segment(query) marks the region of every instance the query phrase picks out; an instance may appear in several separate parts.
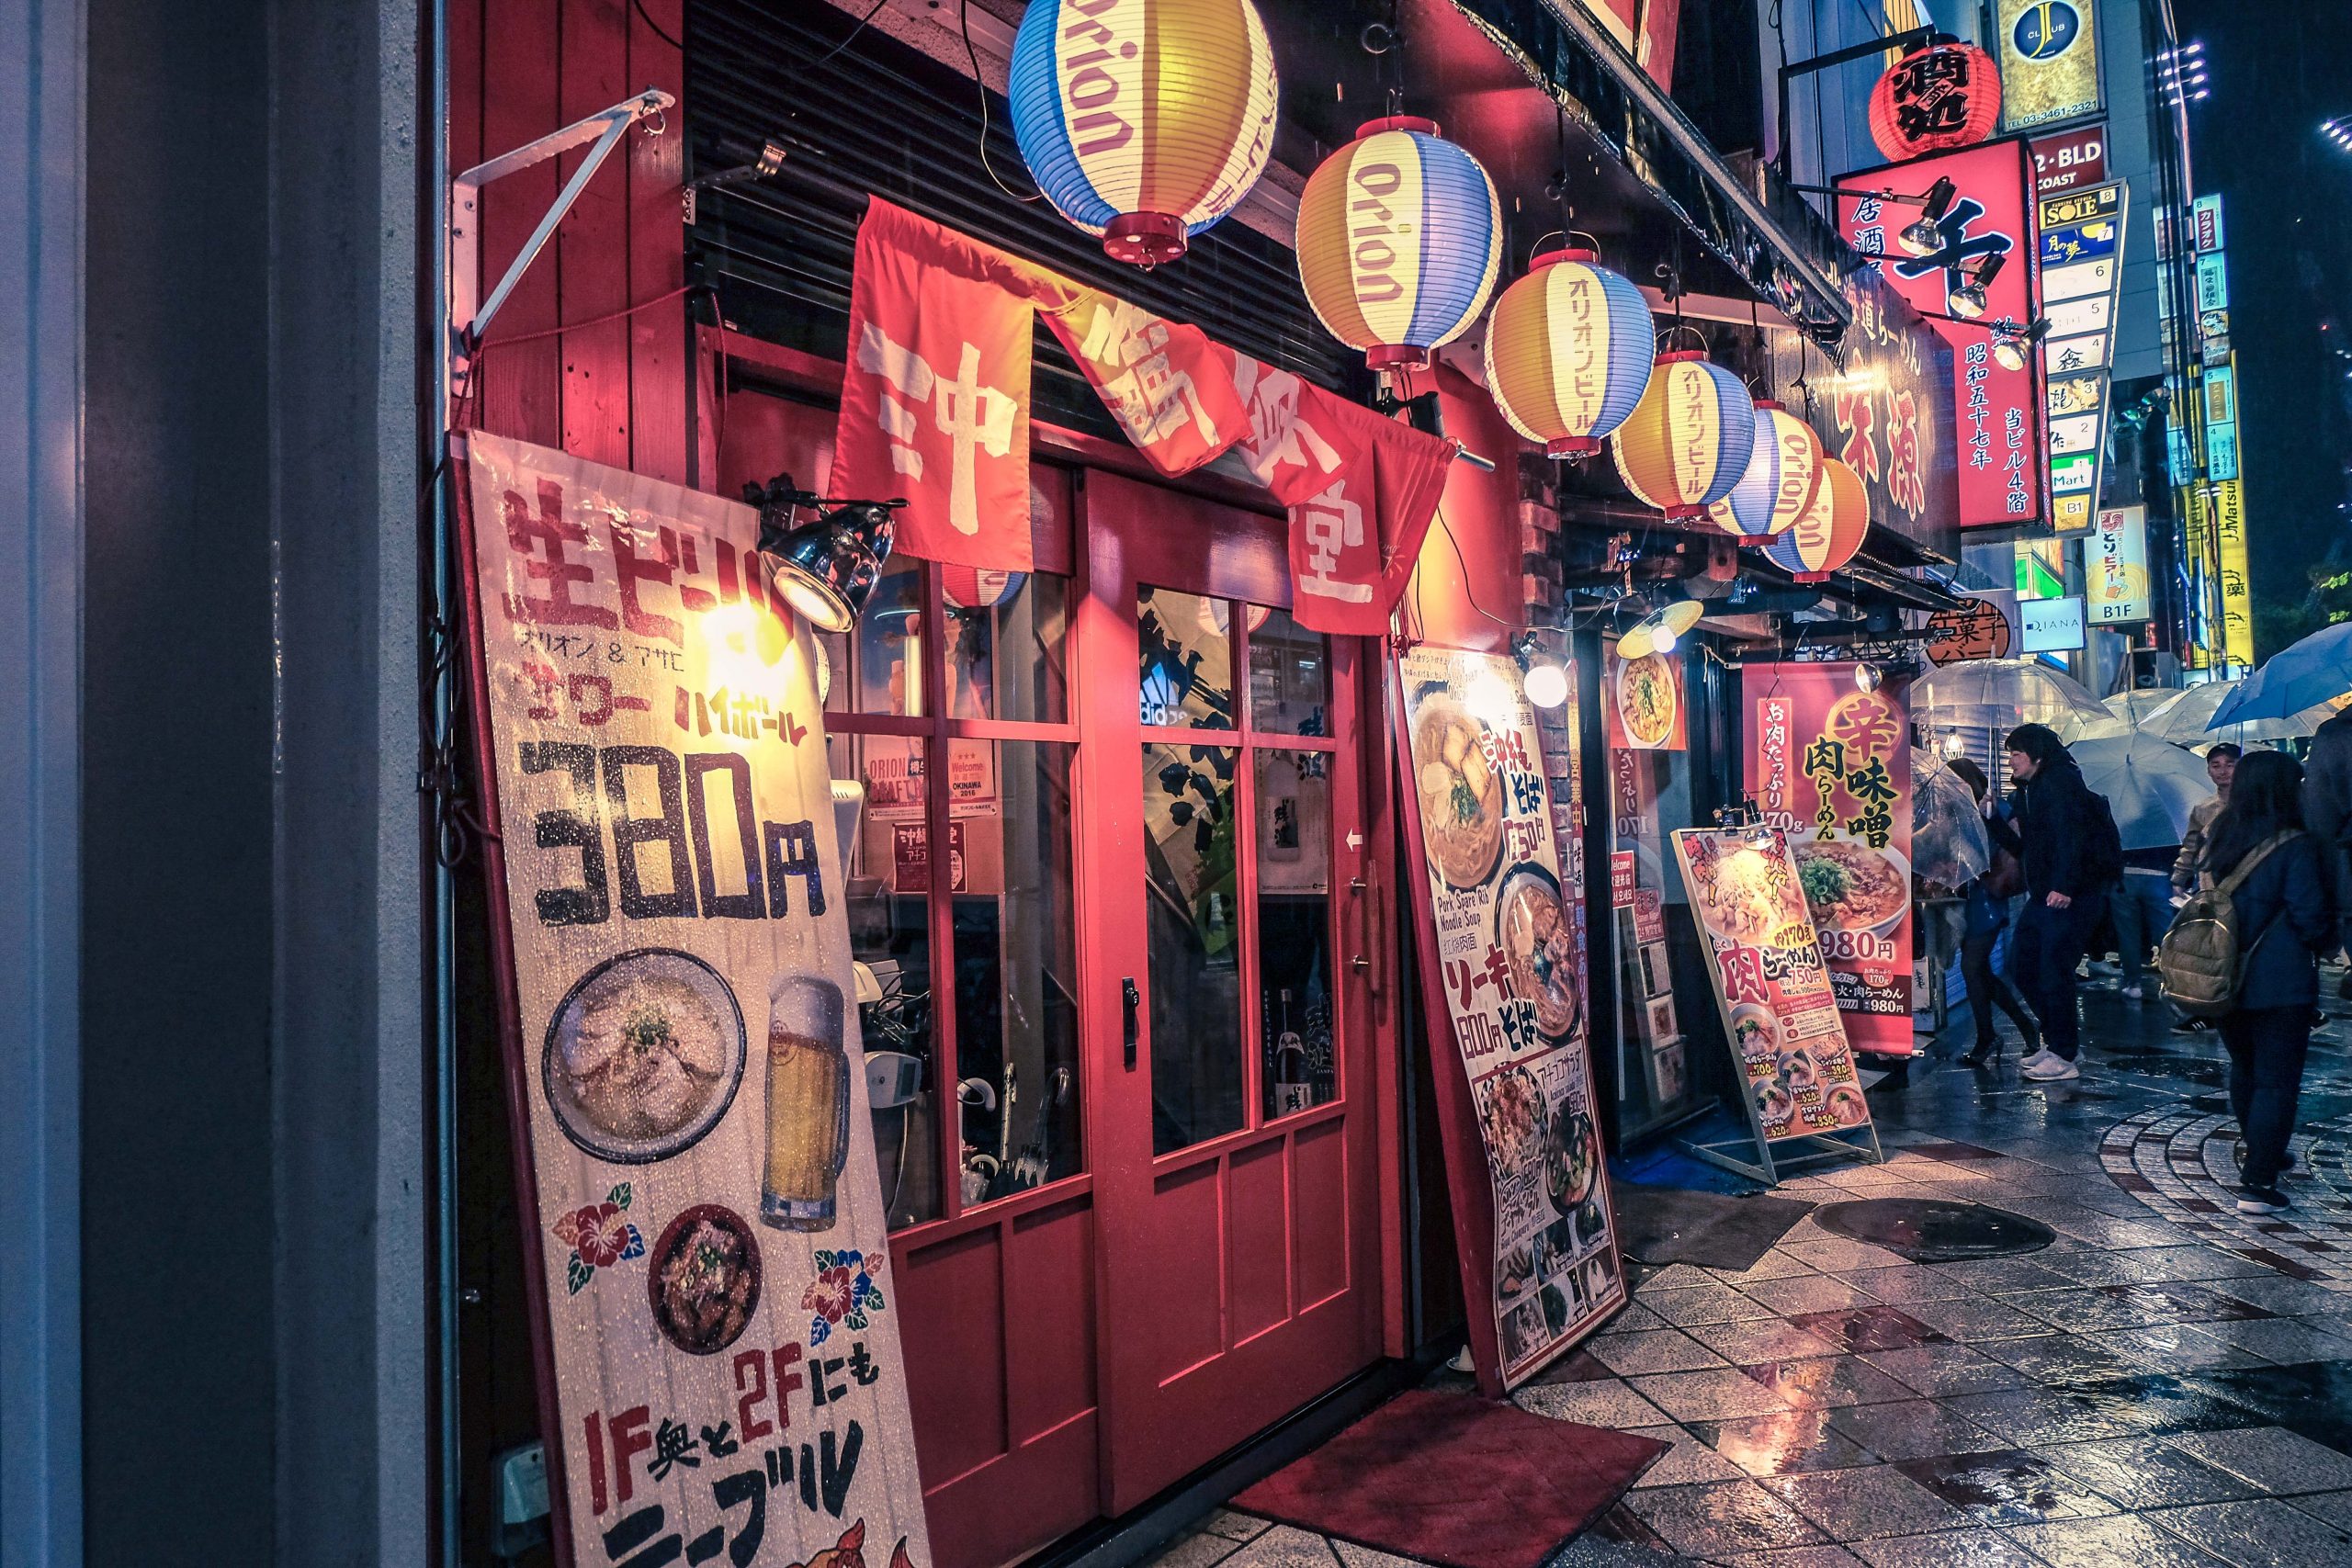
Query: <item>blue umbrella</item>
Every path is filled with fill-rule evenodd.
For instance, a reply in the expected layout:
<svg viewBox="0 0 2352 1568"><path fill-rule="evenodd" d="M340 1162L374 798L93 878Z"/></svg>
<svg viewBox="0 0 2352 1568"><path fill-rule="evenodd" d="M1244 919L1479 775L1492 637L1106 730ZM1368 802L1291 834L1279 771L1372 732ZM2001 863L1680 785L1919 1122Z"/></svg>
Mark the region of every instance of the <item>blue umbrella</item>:
<svg viewBox="0 0 2352 1568"><path fill-rule="evenodd" d="M2216 730L2234 722L2286 718L2352 691L2352 623L2343 623L2312 633L2269 658L2219 706L2208 727Z"/></svg>

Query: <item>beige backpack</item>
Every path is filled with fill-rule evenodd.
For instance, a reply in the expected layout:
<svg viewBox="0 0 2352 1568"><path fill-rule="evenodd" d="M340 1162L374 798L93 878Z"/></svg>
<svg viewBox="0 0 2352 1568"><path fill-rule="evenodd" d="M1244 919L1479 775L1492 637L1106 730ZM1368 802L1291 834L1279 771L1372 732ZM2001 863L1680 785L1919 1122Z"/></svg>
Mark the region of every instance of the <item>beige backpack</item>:
<svg viewBox="0 0 2352 1568"><path fill-rule="evenodd" d="M2246 957L2266 932L2256 933L2252 943L2242 939L2233 897L2256 868L2275 850L2299 835L2293 830L2274 835L2247 852L2226 878L2216 885L2209 874L2200 874L2200 887L2181 908L2158 946L2157 964L2164 998L2188 1015L2211 1019L2225 1015L2235 1009Z"/></svg>

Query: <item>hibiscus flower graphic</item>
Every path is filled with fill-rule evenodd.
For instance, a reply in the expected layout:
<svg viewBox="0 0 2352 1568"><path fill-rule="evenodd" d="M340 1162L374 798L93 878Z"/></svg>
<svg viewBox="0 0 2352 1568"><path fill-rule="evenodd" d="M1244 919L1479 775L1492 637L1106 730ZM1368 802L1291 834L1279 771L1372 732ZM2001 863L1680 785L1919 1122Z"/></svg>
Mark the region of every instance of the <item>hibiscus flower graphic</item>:
<svg viewBox="0 0 2352 1568"><path fill-rule="evenodd" d="M642 1256L645 1248L640 1233L624 1216L633 1199L629 1183L623 1183L613 1189L605 1201L582 1206L560 1216L549 1229L559 1242L573 1249L566 1266L568 1293L575 1294L591 1280L597 1269Z"/></svg>
<svg viewBox="0 0 2352 1568"><path fill-rule="evenodd" d="M883 1294L872 1277L879 1264L869 1265L860 1249L819 1249L811 1256L819 1275L805 1290L800 1306L812 1314L809 1339L811 1346L827 1342L837 1325L861 1331L869 1325L870 1314L881 1312L885 1305Z"/></svg>

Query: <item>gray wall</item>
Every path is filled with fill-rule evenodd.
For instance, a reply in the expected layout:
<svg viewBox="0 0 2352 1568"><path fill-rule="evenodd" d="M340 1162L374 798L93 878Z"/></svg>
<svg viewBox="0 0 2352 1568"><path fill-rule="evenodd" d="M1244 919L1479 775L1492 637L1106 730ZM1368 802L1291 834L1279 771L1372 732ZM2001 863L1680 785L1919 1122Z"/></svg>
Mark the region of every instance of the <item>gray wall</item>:
<svg viewBox="0 0 2352 1568"><path fill-rule="evenodd" d="M88 0L87 536L82 794L83 1302L86 1561L97 1564L425 1562L424 1179L416 797L415 24L413 7L341 0Z"/></svg>

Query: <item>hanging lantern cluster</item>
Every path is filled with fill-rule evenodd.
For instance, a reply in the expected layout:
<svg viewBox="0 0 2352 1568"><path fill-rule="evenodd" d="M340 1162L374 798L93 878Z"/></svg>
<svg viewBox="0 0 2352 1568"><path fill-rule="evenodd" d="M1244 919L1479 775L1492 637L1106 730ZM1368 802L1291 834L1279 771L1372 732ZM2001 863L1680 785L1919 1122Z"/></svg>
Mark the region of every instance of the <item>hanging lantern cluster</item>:
<svg viewBox="0 0 2352 1568"><path fill-rule="evenodd" d="M1613 451L1619 476L1636 498L1675 521L1698 517L1728 494L1747 468L1757 433L1754 403L1740 379L1695 351L1658 355L1646 391L1613 437Z"/></svg>
<svg viewBox="0 0 2352 1568"><path fill-rule="evenodd" d="M1869 104L1869 122L1873 141L1886 158L1898 163L1928 152L1973 146L1989 138L2001 115L2001 85L1994 60L1984 49L1944 37L1905 55L1883 74L1873 88Z"/></svg>
<svg viewBox="0 0 2352 1568"><path fill-rule="evenodd" d="M1190 239L1227 215L1260 177L1272 148L1278 93L1272 53L1261 19L1248 0L1031 0L1017 31L1009 66L1008 96L1015 136L1023 159L1046 198L1071 223L1100 237L1114 258L1145 265L1182 256Z"/></svg>
<svg viewBox="0 0 2352 1568"><path fill-rule="evenodd" d="M1529 273L1502 291L1489 320L1484 344L1484 379L1499 410L1517 431L1555 457L1588 456L1634 412L1650 381L1656 325L1639 288L1624 276L1601 266L1591 250L1566 249L1536 255Z"/></svg>
<svg viewBox="0 0 2352 1568"><path fill-rule="evenodd" d="M1748 464L1727 495L1706 509L1709 516L1728 533L1756 542L1792 529L1814 500L1824 458L1815 432L1776 402L1761 399L1755 403L1755 434Z"/></svg>
<svg viewBox="0 0 2352 1568"><path fill-rule="evenodd" d="M1426 367L1433 350L1460 335L1484 310L1498 273L1502 229L1499 201L1490 178L1471 153L1441 137L1434 121L1396 116L1365 123L1356 140L1327 159L1308 179L1299 201L1295 251L1303 290L1324 327L1343 343L1363 352L1375 371Z"/></svg>
<svg viewBox="0 0 2352 1568"><path fill-rule="evenodd" d="M1812 502L1790 530L1763 547L1767 558L1801 581L1819 581L1851 559L1859 549L1870 525L1867 494L1861 478L1849 465L1838 458L1825 457Z"/></svg>

